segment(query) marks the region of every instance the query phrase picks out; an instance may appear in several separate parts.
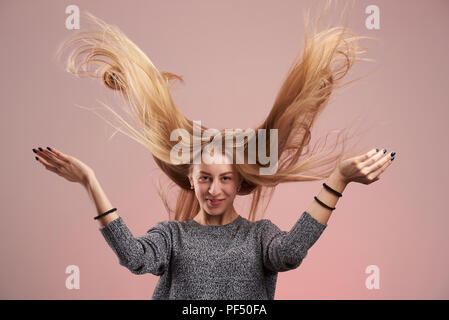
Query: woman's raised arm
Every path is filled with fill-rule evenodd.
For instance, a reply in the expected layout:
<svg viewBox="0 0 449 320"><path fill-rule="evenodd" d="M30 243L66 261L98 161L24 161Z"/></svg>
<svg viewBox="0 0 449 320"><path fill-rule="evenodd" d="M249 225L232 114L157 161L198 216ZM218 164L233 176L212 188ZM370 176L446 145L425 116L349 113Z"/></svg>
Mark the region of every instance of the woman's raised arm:
<svg viewBox="0 0 449 320"><path fill-rule="evenodd" d="M102 188L94 173L93 172L87 175L85 187L90 197L93 201L96 207L98 215L102 214L109 210L111 210L113 207ZM101 227L107 226L111 222L119 218L117 211L108 214L97 219Z"/></svg>
<svg viewBox="0 0 449 320"><path fill-rule="evenodd" d="M115 211L97 219L101 226L100 231L117 256L121 265L129 269L132 273L137 274L152 273L156 275L160 275L167 270L170 261L171 243L171 237L168 223L159 223L154 227L147 231L146 235L135 238L122 219ZM94 171L88 166L77 158L65 154L53 147L45 149L39 147L32 150L37 155L36 160L43 164L46 169L55 173L69 181L79 183L85 187L94 203L98 214L104 213L113 208L95 175Z"/></svg>
<svg viewBox="0 0 449 320"><path fill-rule="evenodd" d="M379 180L379 177L393 161L396 152L386 154L387 150L373 149L364 154L342 161L330 176L326 182L327 186L342 194L348 183L353 182L358 182L364 184L370 184ZM326 225L332 212L332 211L314 200L306 211L319 222ZM340 198L338 196L324 188L323 188L317 197L322 202L333 209Z"/></svg>
<svg viewBox="0 0 449 320"><path fill-rule="evenodd" d="M46 169L57 174L62 177L71 182L79 183L85 187L90 197L93 201L97 210L98 215L107 211L113 208L110 202L97 179L93 170L87 165L78 159L62 152L53 147L45 149L40 147L32 151L37 154L36 160L43 164ZM119 217L115 211L98 219L100 226L105 226Z"/></svg>

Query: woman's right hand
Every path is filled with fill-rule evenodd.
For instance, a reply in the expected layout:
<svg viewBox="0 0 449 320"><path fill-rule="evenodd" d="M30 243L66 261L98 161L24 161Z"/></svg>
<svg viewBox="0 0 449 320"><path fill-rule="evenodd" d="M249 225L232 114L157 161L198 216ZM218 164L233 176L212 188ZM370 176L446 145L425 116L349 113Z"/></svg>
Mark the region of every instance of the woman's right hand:
<svg viewBox="0 0 449 320"><path fill-rule="evenodd" d="M52 150L44 149L39 147L38 149L32 149L38 155L37 160L44 165L46 169L55 173L69 181L74 182L80 183L86 185L89 175L92 175L94 172L91 168L84 163L78 159L72 156L65 154L58 150L53 147L49 148Z"/></svg>

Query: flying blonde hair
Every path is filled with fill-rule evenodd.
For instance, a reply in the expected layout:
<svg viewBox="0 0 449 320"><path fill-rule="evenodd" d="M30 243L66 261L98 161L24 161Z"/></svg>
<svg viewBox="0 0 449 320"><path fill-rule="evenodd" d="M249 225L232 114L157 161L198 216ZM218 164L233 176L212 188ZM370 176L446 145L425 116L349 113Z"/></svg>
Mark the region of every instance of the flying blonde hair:
<svg viewBox="0 0 449 320"><path fill-rule="evenodd" d="M313 23L313 34L309 38L309 10L305 16L305 37L302 55L295 58L278 93L271 110L263 123L253 130L278 129L278 168L276 173L271 175L259 175L259 168L266 166L259 163L232 164L242 181L239 195L251 195L252 198L248 220L255 221L261 199L268 199L262 213L262 218L277 185L284 182L321 180L328 177L345 154L346 134L339 143L343 130L338 133L337 141L332 150L342 144L342 151L331 157L324 151L314 152L320 140L314 145L312 151L309 146L312 126L327 104L334 89L342 87L340 81L348 72L357 60L365 60L358 56L368 50L358 46L358 39L373 39L369 37L356 36L346 27L329 27L319 33L317 29L321 16ZM150 60L118 27L110 25L87 12L85 16L99 28L75 33L62 43L57 51L57 55L71 46L75 46L68 57L66 70L78 76L85 75L96 78L101 78L105 86L120 93L127 103L127 111L135 121L136 127L132 126L108 106L106 106L127 130L108 122L119 131L145 146L151 153L157 165L179 189L175 209L171 207L168 200L169 189L157 190L170 216L179 221L183 221L193 218L200 209L194 190L191 190L188 175L191 171L192 164L172 164L169 154L177 141L170 141L170 133L176 129L185 129L191 142L193 138L193 121L185 117L177 107L170 94L171 87L177 80L184 82L181 76L168 72L160 72ZM244 149L248 150L249 139L244 138ZM330 0L323 12L329 11ZM209 128L201 125L201 133ZM267 139L267 151L271 140ZM315 169L325 167L314 174ZM88 66L95 66L94 70L90 70ZM208 142L202 141L202 148ZM325 137L325 146L329 133Z"/></svg>

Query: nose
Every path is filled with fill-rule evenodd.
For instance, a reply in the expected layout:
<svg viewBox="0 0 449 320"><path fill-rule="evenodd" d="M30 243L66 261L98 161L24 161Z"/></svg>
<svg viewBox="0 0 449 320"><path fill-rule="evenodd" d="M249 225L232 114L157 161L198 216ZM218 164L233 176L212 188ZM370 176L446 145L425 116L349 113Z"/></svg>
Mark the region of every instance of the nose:
<svg viewBox="0 0 449 320"><path fill-rule="evenodd" d="M209 191L209 193L213 196L217 195L219 192L219 183L218 179L214 179L212 182L210 187L208 191Z"/></svg>

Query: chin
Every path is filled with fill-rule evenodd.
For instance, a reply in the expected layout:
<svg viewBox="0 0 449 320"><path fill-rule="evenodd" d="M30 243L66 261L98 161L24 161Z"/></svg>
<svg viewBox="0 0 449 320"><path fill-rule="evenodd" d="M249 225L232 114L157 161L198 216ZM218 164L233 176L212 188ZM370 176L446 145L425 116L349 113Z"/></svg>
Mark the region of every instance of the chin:
<svg viewBox="0 0 449 320"><path fill-rule="evenodd" d="M216 217L224 215L223 214L223 212L214 213L212 212L207 212L206 211L207 215L212 216L216 216Z"/></svg>
<svg viewBox="0 0 449 320"><path fill-rule="evenodd" d="M222 214L226 211L218 208L213 209L207 208L204 210L207 214L215 216L223 215Z"/></svg>
<svg viewBox="0 0 449 320"><path fill-rule="evenodd" d="M225 211L226 213L226 208L216 207L218 208L212 208L207 205L207 203L206 203L203 208L206 213L210 215L217 216L224 214Z"/></svg>

